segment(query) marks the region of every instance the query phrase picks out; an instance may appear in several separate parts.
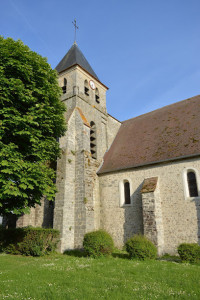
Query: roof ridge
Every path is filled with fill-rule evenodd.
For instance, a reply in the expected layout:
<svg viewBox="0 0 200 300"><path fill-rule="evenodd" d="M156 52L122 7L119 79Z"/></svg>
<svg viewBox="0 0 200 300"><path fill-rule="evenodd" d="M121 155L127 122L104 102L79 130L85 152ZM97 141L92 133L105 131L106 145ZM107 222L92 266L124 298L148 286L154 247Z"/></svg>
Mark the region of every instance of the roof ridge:
<svg viewBox="0 0 200 300"><path fill-rule="evenodd" d="M125 120L121 122L122 124L126 122L134 119L144 117L142 116L148 115L157 111L162 110L166 108L180 103L183 102L190 100L192 100L192 99L197 97L200 96L200 94L193 96L183 100L178 101L174 103L169 104L162 107L158 108L146 113L140 115L129 119Z"/></svg>
<svg viewBox="0 0 200 300"><path fill-rule="evenodd" d="M134 118L128 120L123 122L109 150L104 154L104 162L101 168L98 172L99 174L132 168L140 167L154 164L167 162L185 158L191 158L197 155L199 156L200 142L199 122L200 110L200 95L197 95L164 107Z"/></svg>

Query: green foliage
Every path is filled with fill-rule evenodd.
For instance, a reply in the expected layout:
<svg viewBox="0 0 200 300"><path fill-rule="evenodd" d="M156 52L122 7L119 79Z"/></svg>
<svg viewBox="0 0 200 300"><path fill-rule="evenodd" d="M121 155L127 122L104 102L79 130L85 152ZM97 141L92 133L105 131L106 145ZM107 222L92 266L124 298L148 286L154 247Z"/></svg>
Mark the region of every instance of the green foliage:
<svg viewBox="0 0 200 300"><path fill-rule="evenodd" d="M75 151L71 150L72 155L75 155L77 153Z"/></svg>
<svg viewBox="0 0 200 300"><path fill-rule="evenodd" d="M182 261L185 261L193 263L198 262L200 259L200 246L198 244L194 243L183 243L178 246L178 253Z"/></svg>
<svg viewBox="0 0 200 300"><path fill-rule="evenodd" d="M88 199L85 197L84 196L83 203L86 204L88 203Z"/></svg>
<svg viewBox="0 0 200 300"><path fill-rule="evenodd" d="M15 254L23 254L29 256L41 256L49 253L55 251L57 244L59 240L59 232L53 229L49 229L37 228L28 227L24 228L0 229L0 247L1 251L8 253Z"/></svg>
<svg viewBox="0 0 200 300"><path fill-rule="evenodd" d="M130 256L130 258L136 258L141 260L150 259L155 259L157 256L157 249L153 243L144 236L140 235L135 235L127 241L125 245L126 247L126 249Z"/></svg>
<svg viewBox="0 0 200 300"><path fill-rule="evenodd" d="M94 257L106 256L111 254L113 250L114 246L114 244L111 236L106 232L102 230L97 230L99 231L96 231L85 234L83 242L83 246L85 251L87 255Z"/></svg>
<svg viewBox="0 0 200 300"><path fill-rule="evenodd" d="M55 195L56 189L53 180L55 177L55 172L50 166L50 162L55 161L60 153L59 144L56 139L63 135L66 129L64 118L65 107L60 100L60 89L58 85L56 71L52 70L46 59L31 50L20 41L15 41L11 38L5 39L0 36L0 140L0 214L4 215L11 213L20 214L23 212L27 212L27 208L40 204L41 197L45 195L49 200L53 200Z"/></svg>

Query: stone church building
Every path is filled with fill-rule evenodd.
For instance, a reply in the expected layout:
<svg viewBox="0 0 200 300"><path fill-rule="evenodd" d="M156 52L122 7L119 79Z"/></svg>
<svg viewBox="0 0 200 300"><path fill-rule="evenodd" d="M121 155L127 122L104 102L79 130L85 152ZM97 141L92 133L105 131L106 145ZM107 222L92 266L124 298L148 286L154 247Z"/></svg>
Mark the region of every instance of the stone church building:
<svg viewBox="0 0 200 300"><path fill-rule="evenodd" d="M75 43L56 67L59 77L59 84L62 88L63 93L61 99L67 106L66 119L68 129L65 136L60 139L62 154L57 163L57 193L54 206L45 200L28 215L24 215L17 220L17 226L36 226L53 227L61 231L60 251L82 247L84 233L103 228L111 234L117 247L122 247L128 238L137 233L142 233L155 243L159 253L174 253L178 245L183 242L198 242L200 235L200 103L200 95L122 122L109 115L106 108L106 92L108 88L102 83L78 47Z"/></svg>

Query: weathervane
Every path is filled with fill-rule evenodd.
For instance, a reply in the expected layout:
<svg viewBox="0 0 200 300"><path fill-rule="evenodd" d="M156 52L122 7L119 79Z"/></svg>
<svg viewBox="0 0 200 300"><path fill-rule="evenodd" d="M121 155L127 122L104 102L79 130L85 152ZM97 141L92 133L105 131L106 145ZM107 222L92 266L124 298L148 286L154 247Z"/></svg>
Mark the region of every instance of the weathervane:
<svg viewBox="0 0 200 300"><path fill-rule="evenodd" d="M76 20L75 18L73 22L72 22L75 28L75 33L74 42L76 45L76 29L79 29L77 25L76 24Z"/></svg>

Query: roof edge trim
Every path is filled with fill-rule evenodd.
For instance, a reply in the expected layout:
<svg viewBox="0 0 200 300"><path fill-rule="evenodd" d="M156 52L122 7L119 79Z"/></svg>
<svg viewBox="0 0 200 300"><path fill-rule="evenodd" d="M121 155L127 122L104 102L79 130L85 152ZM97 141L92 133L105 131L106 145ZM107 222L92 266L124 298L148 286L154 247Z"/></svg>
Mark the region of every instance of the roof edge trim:
<svg viewBox="0 0 200 300"><path fill-rule="evenodd" d="M103 175L109 173L114 173L120 171L126 170L133 169L141 167L144 167L150 165L154 165L163 163L173 161L180 160L188 158L191 158L199 156L200 158L200 153L196 154L183 156L172 158L171 158L164 160L156 161L143 164L140 164L132 166L120 168L115 169L106 171L102 171L101 173L100 169L97 173L99 175Z"/></svg>
<svg viewBox="0 0 200 300"><path fill-rule="evenodd" d="M121 123L123 122L114 117L110 114L108 112L108 116L112 117L112 118L120 123Z"/></svg>

